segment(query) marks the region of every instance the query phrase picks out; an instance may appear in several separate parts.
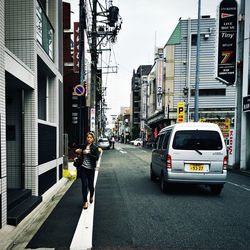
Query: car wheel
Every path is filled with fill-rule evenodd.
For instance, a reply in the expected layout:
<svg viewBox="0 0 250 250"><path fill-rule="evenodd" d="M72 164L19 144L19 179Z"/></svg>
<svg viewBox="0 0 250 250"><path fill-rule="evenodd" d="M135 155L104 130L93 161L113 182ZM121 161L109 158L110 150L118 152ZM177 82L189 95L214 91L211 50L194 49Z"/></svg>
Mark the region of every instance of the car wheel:
<svg viewBox="0 0 250 250"><path fill-rule="evenodd" d="M163 193L166 193L167 189L167 184L164 179L164 175L162 174L161 173L160 182L160 188Z"/></svg>
<svg viewBox="0 0 250 250"><path fill-rule="evenodd" d="M137 146L140 146L142 144L138 143Z"/></svg>
<svg viewBox="0 0 250 250"><path fill-rule="evenodd" d="M215 185L210 185L211 192L215 195L219 195L220 194L222 190L224 185L222 184L213 184Z"/></svg>
<svg viewBox="0 0 250 250"><path fill-rule="evenodd" d="M155 181L156 180L156 176L153 171L152 168L152 164L151 162L150 169L150 177L151 181Z"/></svg>

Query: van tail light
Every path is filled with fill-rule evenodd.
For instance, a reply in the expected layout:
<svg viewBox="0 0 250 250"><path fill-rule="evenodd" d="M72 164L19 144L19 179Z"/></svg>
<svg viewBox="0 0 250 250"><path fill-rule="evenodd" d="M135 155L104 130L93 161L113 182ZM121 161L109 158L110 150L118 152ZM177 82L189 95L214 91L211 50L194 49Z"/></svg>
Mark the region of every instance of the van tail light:
<svg viewBox="0 0 250 250"><path fill-rule="evenodd" d="M223 163L223 170L226 170L228 165L228 157L226 156L224 156Z"/></svg>
<svg viewBox="0 0 250 250"><path fill-rule="evenodd" d="M168 154L167 157L166 165L167 169L171 169L172 167L172 162L171 155Z"/></svg>

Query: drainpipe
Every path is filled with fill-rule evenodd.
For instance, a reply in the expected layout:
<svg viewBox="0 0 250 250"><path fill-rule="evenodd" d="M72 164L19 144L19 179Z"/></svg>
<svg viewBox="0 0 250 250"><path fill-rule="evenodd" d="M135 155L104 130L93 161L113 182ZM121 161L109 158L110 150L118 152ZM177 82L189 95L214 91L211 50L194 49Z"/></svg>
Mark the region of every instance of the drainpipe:
<svg viewBox="0 0 250 250"><path fill-rule="evenodd" d="M21 91L21 188L24 189L25 187L25 144L24 140L25 132L25 118L24 120L25 112L25 107L24 103L25 99L25 91L23 88Z"/></svg>
<svg viewBox="0 0 250 250"><path fill-rule="evenodd" d="M188 33L187 38L188 36L187 43L188 48L187 51L187 58L188 56L187 65L187 87L188 91L187 96L187 120L189 123L190 111L190 80L191 64L191 35L192 37L191 30L191 20L192 19L188 18Z"/></svg>

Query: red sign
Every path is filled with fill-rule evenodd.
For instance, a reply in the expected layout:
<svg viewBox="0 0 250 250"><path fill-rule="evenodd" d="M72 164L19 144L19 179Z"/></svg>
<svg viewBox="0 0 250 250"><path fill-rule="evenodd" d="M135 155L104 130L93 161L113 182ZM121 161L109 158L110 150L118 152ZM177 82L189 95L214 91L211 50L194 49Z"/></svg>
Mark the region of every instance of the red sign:
<svg viewBox="0 0 250 250"><path fill-rule="evenodd" d="M74 22L74 46L73 63L74 63L73 70L75 73L79 73L79 44L80 46L79 39L80 41L79 34L79 22Z"/></svg>

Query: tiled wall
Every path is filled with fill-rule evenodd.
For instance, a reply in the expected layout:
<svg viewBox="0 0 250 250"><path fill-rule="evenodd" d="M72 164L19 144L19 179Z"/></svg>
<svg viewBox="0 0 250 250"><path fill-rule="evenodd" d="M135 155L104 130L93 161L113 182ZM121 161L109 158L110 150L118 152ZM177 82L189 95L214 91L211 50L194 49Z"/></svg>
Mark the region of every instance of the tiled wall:
<svg viewBox="0 0 250 250"><path fill-rule="evenodd" d="M0 228L5 224L6 224L7 219L6 215L7 211L7 204L6 199L7 201L6 184L7 186L6 179L6 150L5 137L6 137L5 133L6 129L5 114L5 79L4 56L4 44L5 36L4 29L5 31L4 12L4 1L0 1L0 145L1 149L0 168L0 203L0 214L1 212L0 219L1 217L0 224Z"/></svg>
<svg viewBox="0 0 250 250"><path fill-rule="evenodd" d="M0 141L1 145L0 166L0 228L7 223L7 186L6 145L8 146L8 154L11 158L7 159L10 165L19 165L20 161L19 156L14 159L12 158L15 154L13 146L18 148L19 142L15 144L13 141L6 141L6 116L5 85L9 83L5 78L5 66L4 62L5 54L4 45L9 50L29 68L34 75L33 89L24 87L24 96L23 100L24 108L24 144L25 188L31 189L33 195L39 195L39 167L46 170L42 174L53 171L57 173L62 163L62 156L60 146L57 145L63 141L56 139L56 157L54 166L49 162L45 163L40 167L38 163L38 106L37 97L39 93L37 92L38 62L38 56L43 60L49 81L49 90L51 98L48 104L51 108L48 113L46 124L49 126L56 127L57 132L56 136L61 135L63 129L59 123L62 123L62 115L57 112L62 112L61 106L63 99L57 95L62 94L62 89L58 89L58 85L62 85L62 76L58 68L59 55L57 43L59 43L58 28L60 27L59 20L60 12L58 9L62 0L48 0L48 14L55 31L55 60L53 63L51 60L36 41L36 0L6 0L0 2ZM8 183L9 187L17 187L20 179L17 175L14 169L8 166ZM16 123L14 113L18 114L20 110L17 110L18 104L11 111L12 116L7 117L9 123ZM51 185L59 179L54 173L52 180ZM17 93L13 92L13 99Z"/></svg>
<svg viewBox="0 0 250 250"><path fill-rule="evenodd" d="M5 22L6 47L11 51L29 67L33 71L35 71L35 34L35 26L36 22L35 21L34 8L35 4L33 3L37 0L9 0L5 2Z"/></svg>

